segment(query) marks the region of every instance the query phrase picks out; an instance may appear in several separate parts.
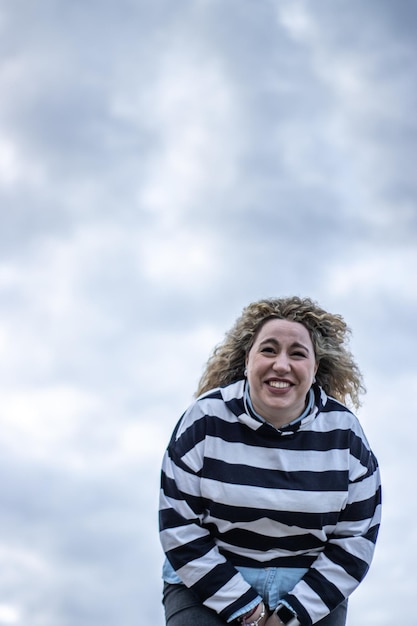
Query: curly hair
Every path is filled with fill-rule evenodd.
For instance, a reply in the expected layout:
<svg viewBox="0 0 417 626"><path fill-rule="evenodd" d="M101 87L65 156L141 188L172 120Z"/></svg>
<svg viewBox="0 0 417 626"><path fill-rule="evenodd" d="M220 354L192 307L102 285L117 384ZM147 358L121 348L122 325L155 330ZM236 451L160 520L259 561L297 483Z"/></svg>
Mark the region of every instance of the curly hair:
<svg viewBox="0 0 417 626"><path fill-rule="evenodd" d="M328 313L311 299L294 296L283 298L269 298L254 302L245 307L233 326L226 334L223 342L216 346L207 363L196 392L197 396L213 388L226 385L243 378L246 358L260 329L267 320L275 318L298 322L304 325L309 332L313 344L318 367L315 379L328 395L346 404L350 403L357 409L360 405L360 395L366 392L363 382L362 375L347 347L350 330L341 315Z"/></svg>

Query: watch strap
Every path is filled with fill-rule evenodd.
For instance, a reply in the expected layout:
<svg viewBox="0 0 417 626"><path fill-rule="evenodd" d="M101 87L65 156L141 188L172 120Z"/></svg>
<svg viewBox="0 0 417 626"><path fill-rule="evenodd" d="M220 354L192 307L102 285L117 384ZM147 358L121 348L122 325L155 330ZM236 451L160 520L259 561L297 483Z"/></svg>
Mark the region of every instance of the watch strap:
<svg viewBox="0 0 417 626"><path fill-rule="evenodd" d="M285 626L300 626L300 623L295 613L286 606L280 603L275 611L278 617Z"/></svg>

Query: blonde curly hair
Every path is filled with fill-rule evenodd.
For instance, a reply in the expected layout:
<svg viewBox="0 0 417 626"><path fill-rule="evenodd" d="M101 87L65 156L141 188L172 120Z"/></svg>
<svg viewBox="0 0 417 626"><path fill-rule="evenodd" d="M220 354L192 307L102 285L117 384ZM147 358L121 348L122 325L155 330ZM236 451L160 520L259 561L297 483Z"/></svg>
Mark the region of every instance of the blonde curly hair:
<svg viewBox="0 0 417 626"><path fill-rule="evenodd" d="M261 299L245 307L233 326L226 334L223 342L216 346L207 363L196 392L196 396L216 387L227 385L244 377L245 361L259 330L268 319L275 318L298 322L304 325L310 333L318 366L316 380L328 395L346 404L351 404L357 409L360 405L360 395L366 392L363 382L362 375L347 347L350 330L340 314L329 314L311 299L295 297Z"/></svg>

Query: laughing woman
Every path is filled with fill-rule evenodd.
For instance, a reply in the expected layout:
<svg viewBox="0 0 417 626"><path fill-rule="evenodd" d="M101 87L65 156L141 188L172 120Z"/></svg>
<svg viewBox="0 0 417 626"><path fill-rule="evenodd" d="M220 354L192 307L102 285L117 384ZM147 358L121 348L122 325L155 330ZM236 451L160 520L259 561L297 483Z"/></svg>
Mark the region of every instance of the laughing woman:
<svg viewBox="0 0 417 626"><path fill-rule="evenodd" d="M349 329L340 315L327 313L309 298L265 299L247 306L210 358L197 391L197 397L176 425L163 460L160 505L160 538L166 557L163 570L166 626L223 626L227 623L257 626L344 626L349 596L365 577L372 559L380 522L380 481L378 464L357 418L347 406L359 407L359 395L364 391L361 375L347 347Z"/></svg>

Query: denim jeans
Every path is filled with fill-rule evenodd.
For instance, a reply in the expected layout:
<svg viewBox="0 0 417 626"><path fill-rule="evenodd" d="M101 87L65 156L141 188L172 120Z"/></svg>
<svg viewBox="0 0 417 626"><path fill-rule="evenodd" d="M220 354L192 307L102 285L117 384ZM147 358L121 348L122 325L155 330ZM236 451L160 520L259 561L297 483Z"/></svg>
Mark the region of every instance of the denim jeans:
<svg viewBox="0 0 417 626"><path fill-rule="evenodd" d="M164 583L163 601L167 626L225 626L225 622L212 610L202 605L193 593L182 584L178 584ZM347 604L347 599L327 616L315 624L315 626L345 626L346 622Z"/></svg>

